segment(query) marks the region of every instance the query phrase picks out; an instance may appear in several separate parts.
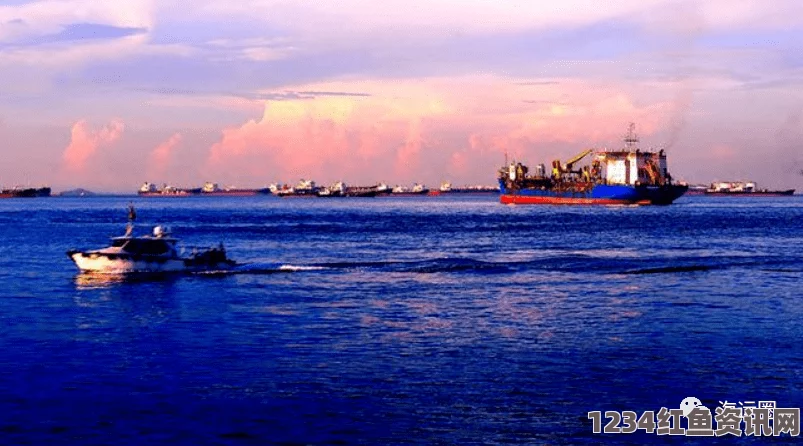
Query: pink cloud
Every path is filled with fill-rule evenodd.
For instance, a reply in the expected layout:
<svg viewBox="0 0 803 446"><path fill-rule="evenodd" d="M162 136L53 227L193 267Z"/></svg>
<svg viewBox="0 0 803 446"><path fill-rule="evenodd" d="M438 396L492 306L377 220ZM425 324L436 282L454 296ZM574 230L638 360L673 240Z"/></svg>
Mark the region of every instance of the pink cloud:
<svg viewBox="0 0 803 446"><path fill-rule="evenodd" d="M223 130L222 139L211 147L204 170L206 175L223 178L227 181L241 182L256 178L258 182L294 182L301 178L312 178L322 182L330 182L340 180L371 182L379 181L397 166L413 164L416 157L416 125L403 119L371 120L371 105L350 104L346 99L337 98L323 101L273 101L266 103L264 115L258 120L250 120L241 126ZM398 147L398 163L393 163L393 152Z"/></svg>
<svg viewBox="0 0 803 446"><path fill-rule="evenodd" d="M223 130L221 140L211 146L203 174L226 181L294 182L301 178L311 178L323 183L333 181L406 183L451 181L455 184L485 182L492 183L495 170L504 160L503 154L528 162L548 162L553 159L567 157L588 146L620 145L628 122L637 121L640 135L648 136L666 128L674 109L670 100L640 98L643 104L635 102L627 92L613 86L588 86L579 81L567 80L532 85L494 77L361 83L368 96L325 96L312 99L267 102L262 117ZM342 84L299 86L307 91L347 91ZM479 91L480 95L466 95L464 91ZM523 97L539 100L522 101Z"/></svg>
<svg viewBox="0 0 803 446"><path fill-rule="evenodd" d="M183 139L182 135L179 133L175 133L167 139L154 148L149 157L148 162L148 174L153 177L161 178L165 176L171 163L173 155L176 149L181 143Z"/></svg>
<svg viewBox="0 0 803 446"><path fill-rule="evenodd" d="M71 139L70 143L63 152L63 166L67 171L76 172L81 172L85 171L87 164L96 154L100 148L107 146L117 141L123 133L125 127L122 121L118 120L113 120L107 125L98 130L92 130L86 120L80 120L73 125L71 131Z"/></svg>

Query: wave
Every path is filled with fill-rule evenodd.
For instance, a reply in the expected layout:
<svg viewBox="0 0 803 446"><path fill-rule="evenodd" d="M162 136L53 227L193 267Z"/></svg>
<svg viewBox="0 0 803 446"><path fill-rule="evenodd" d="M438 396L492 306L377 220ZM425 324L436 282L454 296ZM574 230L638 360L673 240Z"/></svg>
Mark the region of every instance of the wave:
<svg viewBox="0 0 803 446"><path fill-rule="evenodd" d="M759 256L748 258L742 256L650 258L627 257L623 258L601 257L573 252L566 255L554 255L530 259L500 260L492 261L461 257L450 257L414 260L344 261L309 263L280 263L258 262L241 264L227 270L203 272L207 275L297 273L306 272L330 272L350 270L366 271L380 273L400 273L423 274L445 273L466 274L497 274L520 273L530 271L548 271L571 273L644 275L649 274L666 274L703 273L732 268L743 268L771 272L794 272L802 270L795 265L803 264L803 259L797 258L793 259L768 256ZM787 265L779 269L777 265Z"/></svg>
<svg viewBox="0 0 803 446"><path fill-rule="evenodd" d="M715 268L711 266L701 265L686 265L684 266L673 266L650 268L646 268L628 271L625 271L624 274L649 274L672 273L694 272L699 271L709 271Z"/></svg>

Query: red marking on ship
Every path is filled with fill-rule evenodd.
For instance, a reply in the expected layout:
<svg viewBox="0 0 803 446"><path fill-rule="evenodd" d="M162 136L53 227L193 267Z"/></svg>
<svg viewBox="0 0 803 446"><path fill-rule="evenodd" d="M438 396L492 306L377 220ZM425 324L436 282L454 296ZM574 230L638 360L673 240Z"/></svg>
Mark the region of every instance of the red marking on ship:
<svg viewBox="0 0 803 446"><path fill-rule="evenodd" d="M542 204L565 205L574 205L578 204L585 205L645 205L650 204L649 200L634 201L628 200L605 199L601 198L583 198L561 197L535 196L512 195L507 194L499 196L501 204Z"/></svg>

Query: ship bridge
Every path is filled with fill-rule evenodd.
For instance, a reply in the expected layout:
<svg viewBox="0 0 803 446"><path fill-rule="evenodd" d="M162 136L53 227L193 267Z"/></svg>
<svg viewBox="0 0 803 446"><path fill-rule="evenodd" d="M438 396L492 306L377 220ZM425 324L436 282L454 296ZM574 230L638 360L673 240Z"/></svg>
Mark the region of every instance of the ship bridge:
<svg viewBox="0 0 803 446"><path fill-rule="evenodd" d="M670 180L665 151L643 151L637 148L638 139L634 131L634 124L630 123L628 134L624 137L625 148L614 150L598 150L596 156L602 164L605 172L604 177L607 184L633 185L640 184L664 184Z"/></svg>

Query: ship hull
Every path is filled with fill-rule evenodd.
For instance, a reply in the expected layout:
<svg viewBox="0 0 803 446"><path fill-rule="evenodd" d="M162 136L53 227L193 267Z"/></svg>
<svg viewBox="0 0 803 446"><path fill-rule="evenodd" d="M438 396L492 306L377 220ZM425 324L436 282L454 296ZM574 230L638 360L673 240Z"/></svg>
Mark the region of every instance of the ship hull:
<svg viewBox="0 0 803 446"><path fill-rule="evenodd" d="M242 197L247 196L266 195L270 195L271 193L269 189L265 188L266 189L247 189L229 190L209 192L201 192L201 196L231 196Z"/></svg>
<svg viewBox="0 0 803 446"><path fill-rule="evenodd" d="M151 192L138 192L138 196L143 197L154 197L159 198L163 197L167 198L172 197L190 197L200 195L196 193L185 192L173 193Z"/></svg>
<svg viewBox="0 0 803 446"><path fill-rule="evenodd" d="M551 189L522 189L513 191L507 190L501 185L500 202L504 204L537 204L560 205L669 205L685 193L688 187L679 185L649 186L605 185L583 184L574 191L569 190L559 191Z"/></svg>
<svg viewBox="0 0 803 446"><path fill-rule="evenodd" d="M415 192L410 191L406 192L392 192L389 196L400 197L406 197L425 196L430 194L430 193L429 189Z"/></svg>
<svg viewBox="0 0 803 446"><path fill-rule="evenodd" d="M234 265L234 261L204 262L199 262L181 258L165 258L157 256L132 256L116 255L112 256L88 252L71 251L67 254L81 272L100 274L162 273L194 272L211 271L228 268Z"/></svg>
<svg viewBox="0 0 803 446"><path fill-rule="evenodd" d="M51 196L51 188L47 187L40 188L20 188L5 190L0 191L0 198L26 198L49 197Z"/></svg>
<svg viewBox="0 0 803 446"><path fill-rule="evenodd" d="M312 191L308 191L304 191L286 192L280 192L275 194L276 196L284 198L313 198L318 197L318 191L316 190Z"/></svg>

